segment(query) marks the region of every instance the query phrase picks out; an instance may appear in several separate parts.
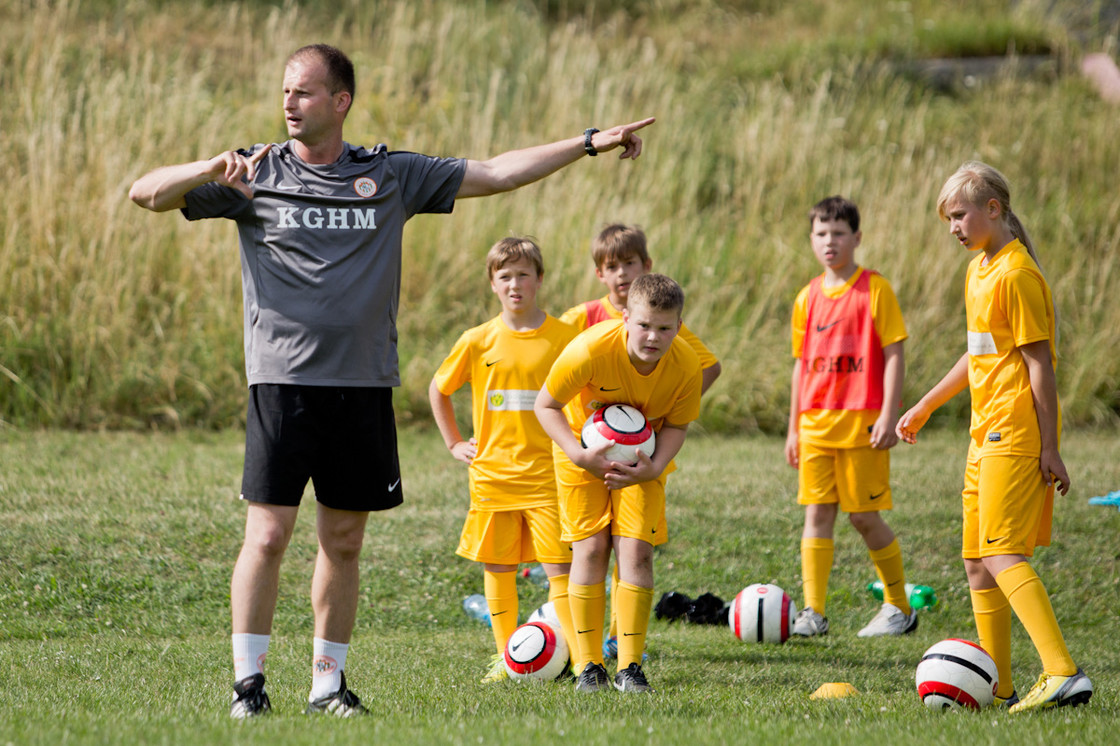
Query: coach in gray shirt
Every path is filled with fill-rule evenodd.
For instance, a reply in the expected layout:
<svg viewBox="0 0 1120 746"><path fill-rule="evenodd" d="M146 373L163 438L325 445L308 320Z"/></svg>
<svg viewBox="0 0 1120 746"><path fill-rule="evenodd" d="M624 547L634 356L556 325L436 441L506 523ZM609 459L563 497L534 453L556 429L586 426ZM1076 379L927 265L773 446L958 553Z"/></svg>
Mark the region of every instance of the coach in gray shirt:
<svg viewBox="0 0 1120 746"><path fill-rule="evenodd" d="M289 141L224 152L208 160L158 168L135 181L129 198L156 213L179 208L188 220L223 217L236 221L239 233L243 284L245 357L250 388L242 495L248 506L244 540L232 574L231 599L234 688L231 717L246 718L270 712L263 669L278 592L280 565L294 527L300 499L309 478L316 492L319 549L312 582L314 625L312 687L306 712L348 716L367 712L347 685L343 669L357 610L360 554L368 512L394 507L402 501L391 390L399 384L396 332L403 226L416 213L451 213L455 200L509 191L540 179L585 156L622 147L621 158L637 158L643 145L634 132L654 122L652 118L539 146L507 152L485 161L440 158L350 145L343 140L343 124L354 97L354 66L339 49L315 44L293 52L285 67L283 108Z"/></svg>

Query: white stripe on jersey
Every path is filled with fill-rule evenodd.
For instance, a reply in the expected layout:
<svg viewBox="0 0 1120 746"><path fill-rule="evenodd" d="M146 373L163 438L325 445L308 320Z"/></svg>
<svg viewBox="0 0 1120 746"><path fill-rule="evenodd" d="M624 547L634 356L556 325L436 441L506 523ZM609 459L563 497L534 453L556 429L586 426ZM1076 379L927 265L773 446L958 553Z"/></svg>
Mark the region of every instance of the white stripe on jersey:
<svg viewBox="0 0 1120 746"><path fill-rule="evenodd" d="M969 355L981 355L996 354L998 351L993 337L990 332L979 332L967 331L968 351Z"/></svg>

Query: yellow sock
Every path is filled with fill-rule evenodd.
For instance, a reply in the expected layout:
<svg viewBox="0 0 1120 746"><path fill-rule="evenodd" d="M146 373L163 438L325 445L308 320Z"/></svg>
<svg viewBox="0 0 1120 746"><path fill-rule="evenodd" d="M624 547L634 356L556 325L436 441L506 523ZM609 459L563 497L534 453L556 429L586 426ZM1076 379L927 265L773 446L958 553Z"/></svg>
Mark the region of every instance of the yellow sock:
<svg viewBox="0 0 1120 746"><path fill-rule="evenodd" d="M570 657L573 662L579 657L577 653L569 600L569 574L549 577L549 601L553 603L557 615L561 623L563 636L568 647Z"/></svg>
<svg viewBox="0 0 1120 746"><path fill-rule="evenodd" d="M498 652L502 653L510 636L517 627L519 607L516 583L516 571L497 573L484 570L484 592L490 612L492 632Z"/></svg>
<svg viewBox="0 0 1120 746"><path fill-rule="evenodd" d="M582 585L569 582L569 603L579 656L573 655L573 659L577 673L582 671L587 664L593 662L602 664L603 621L606 609L605 592L605 583L601 582L593 585Z"/></svg>
<svg viewBox="0 0 1120 746"><path fill-rule="evenodd" d="M1069 676L1075 674L1077 669L1068 651L1045 587L1028 562L1021 562L999 573L995 580L1030 637L1041 659L1044 672L1051 675Z"/></svg>
<svg viewBox="0 0 1120 746"><path fill-rule="evenodd" d="M901 550L896 538L888 546L875 550L869 550L869 554L874 565L879 578L884 586L884 601L893 605L908 615L912 613L905 587L905 577L903 567Z"/></svg>
<svg viewBox="0 0 1120 746"><path fill-rule="evenodd" d="M829 538L802 538L801 543L804 606L813 609L821 615L825 615L825 607L828 584L834 556L834 540Z"/></svg>
<svg viewBox="0 0 1120 746"><path fill-rule="evenodd" d="M1005 699L1015 691L1012 680L1010 643L1011 637L1011 608L1002 590L995 588L970 591L973 612L980 645L993 659L997 667L999 679L999 688L996 695Z"/></svg>
<svg viewBox="0 0 1120 746"><path fill-rule="evenodd" d="M617 611L620 634L618 640L618 669L623 670L633 663L641 665L654 589L635 586L620 580L612 592Z"/></svg>
<svg viewBox="0 0 1120 746"><path fill-rule="evenodd" d="M617 560L612 565L612 575L610 599L609 600L609 627L607 637L616 637L618 633L617 630L617 611L616 596L618 585L620 581L618 566Z"/></svg>

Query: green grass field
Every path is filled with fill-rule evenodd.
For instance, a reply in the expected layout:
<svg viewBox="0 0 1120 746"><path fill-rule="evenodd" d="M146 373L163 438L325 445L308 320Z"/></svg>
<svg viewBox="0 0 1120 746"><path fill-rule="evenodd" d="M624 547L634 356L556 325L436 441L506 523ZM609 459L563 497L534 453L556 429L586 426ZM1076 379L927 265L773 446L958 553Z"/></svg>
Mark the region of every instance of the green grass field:
<svg viewBox="0 0 1120 746"><path fill-rule="evenodd" d="M377 715L361 722L310 721L300 713L310 684L310 610L307 595L315 549L310 510L304 510L287 556L267 673L276 717L260 722L233 724L227 714L231 672L228 620L228 576L241 539L243 508L237 501L242 445L239 433L162 435L7 432L0 434L0 708L0 743L317 743L327 739L380 743L405 739L418 743L720 743L811 739L815 744L886 743L912 737L924 743L1112 743L1120 707L1119 617L1120 512L1087 504L1087 497L1120 488L1117 436L1089 431L1068 433L1064 449L1075 487L1060 503L1054 545L1039 551L1035 563L1050 592L1072 652L1094 680L1097 691L1089 707L1012 717L1004 713L934 714L920 706L913 685L914 666L927 646L949 636L975 637L959 553L959 499L964 433L935 432L919 446L894 450L895 509L887 517L903 543L909 579L934 586L941 600L911 637L859 641L854 635L878 607L864 588L874 573L853 529L838 524L837 559L829 594L830 635L776 647L741 644L726 629L652 621L647 671L658 692L653 697L577 696L569 686L484 686L478 683L492 644L489 631L461 613L460 600L481 587L481 570L453 554L466 504L466 476L432 433L405 430L402 442L406 506L372 518L367 536L359 618L347 667L352 683ZM778 438L697 436L689 439L670 484L670 540L656 556L657 592L714 593L728 600L750 582L776 582L800 601L798 547L802 514L793 501L795 473L784 465ZM1015 683L1021 692L1031 685L1040 667L1027 637L1016 623L1013 644ZM851 682L861 693L851 699L813 702L807 696L823 682ZM545 590L522 585L523 615L545 601Z"/></svg>

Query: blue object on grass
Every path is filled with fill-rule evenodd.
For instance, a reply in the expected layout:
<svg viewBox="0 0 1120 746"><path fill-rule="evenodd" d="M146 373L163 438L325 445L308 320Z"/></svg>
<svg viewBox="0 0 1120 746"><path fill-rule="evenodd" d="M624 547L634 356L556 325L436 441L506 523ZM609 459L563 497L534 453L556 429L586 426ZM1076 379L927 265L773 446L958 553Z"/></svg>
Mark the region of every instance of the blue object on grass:
<svg viewBox="0 0 1120 746"><path fill-rule="evenodd" d="M1088 500L1089 504L1094 505L1116 506L1120 509L1120 490L1116 490L1104 496L1092 497Z"/></svg>

